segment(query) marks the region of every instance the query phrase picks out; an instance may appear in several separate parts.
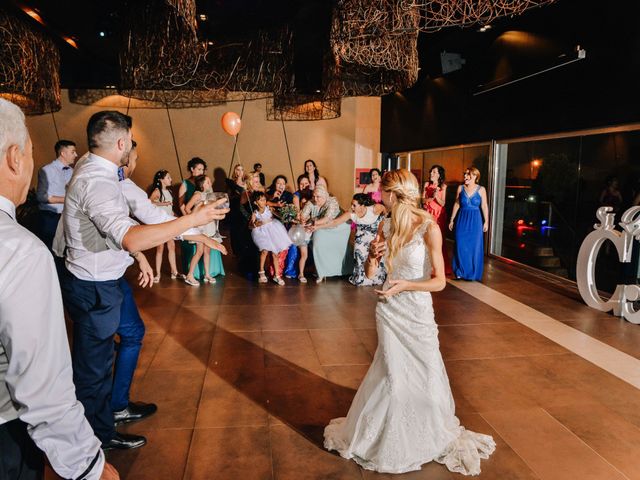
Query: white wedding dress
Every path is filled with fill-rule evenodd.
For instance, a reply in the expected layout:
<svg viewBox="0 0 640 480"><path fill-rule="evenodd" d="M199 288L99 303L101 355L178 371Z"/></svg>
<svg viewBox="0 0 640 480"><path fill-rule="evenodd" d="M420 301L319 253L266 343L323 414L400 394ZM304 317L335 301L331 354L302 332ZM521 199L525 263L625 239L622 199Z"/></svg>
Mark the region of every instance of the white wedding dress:
<svg viewBox="0 0 640 480"><path fill-rule="evenodd" d="M376 310L378 346L371 365L355 396L346 418L336 418L324 430L324 448L338 451L342 457L354 460L365 469L388 473L403 473L420 469L423 464L434 460L445 465L450 471L468 475L480 474L480 460L488 458L496 446L491 436L464 430L455 414L455 407L447 375L439 349L438 328L435 322L431 294L427 292L406 291L379 301ZM418 280L431 277L432 267L423 237L429 221L414 234L412 241L403 247L393 260L393 270L383 288L389 288L388 281L392 279ZM383 227L384 237L389 238L389 221L385 220Z"/></svg>

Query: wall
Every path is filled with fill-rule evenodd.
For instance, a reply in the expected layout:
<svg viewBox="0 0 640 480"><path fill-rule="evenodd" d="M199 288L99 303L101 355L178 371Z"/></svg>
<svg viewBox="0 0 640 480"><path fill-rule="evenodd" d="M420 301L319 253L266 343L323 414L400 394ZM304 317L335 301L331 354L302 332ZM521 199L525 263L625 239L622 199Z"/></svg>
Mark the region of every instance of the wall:
<svg viewBox="0 0 640 480"><path fill-rule="evenodd" d="M640 121L640 91L637 87L637 80L640 75L640 31L637 27L637 16L629 14L630 3L622 0L611 0L605 3L563 1L531 11L521 17L507 18L494 23L494 28L486 33L478 33L476 28L450 29L424 36L421 52L421 68L419 80L411 89L382 97L381 151L386 152L400 152L518 137L634 123ZM586 50L586 58L486 93L478 94L479 86L501 78L505 81L523 77L560 63L570 57L570 51L578 45ZM467 62L459 71L443 75L439 71L439 53L444 50L461 53Z"/></svg>
<svg viewBox="0 0 640 480"><path fill-rule="evenodd" d="M315 160L322 175L328 179L331 192L336 195L343 207L348 207L354 188L354 164L373 164L379 150L380 99L363 97L343 99L342 114L338 119L308 122L284 122L292 159L294 177L302 173L304 161L309 157ZM233 138L224 133L220 125L220 118L226 111L234 111L240 114L242 102L235 102L220 106L196 109L173 109L169 111L174 130L177 147L183 174L187 175L186 162L195 155L207 160L210 176L216 166L229 170L233 148ZM246 103L238 145L239 158L248 171L256 161L262 163L268 184L277 173L286 175L292 187L295 183L288 160L281 122L266 121L265 100L256 100ZM129 112L134 119L133 136L137 142L140 158L133 180L144 188L150 184L154 173L160 169L169 169L175 181L179 181L180 176L166 110L132 108ZM109 108L104 106L86 106L70 103L66 89L63 93L63 109L55 114L55 121L61 138L73 140L78 144L79 155L86 151L86 124L92 113ZM27 123L34 143L34 156L37 169L54 158L53 146L57 139L52 115L28 117ZM121 106L120 111L126 112L126 104L120 96L114 104Z"/></svg>

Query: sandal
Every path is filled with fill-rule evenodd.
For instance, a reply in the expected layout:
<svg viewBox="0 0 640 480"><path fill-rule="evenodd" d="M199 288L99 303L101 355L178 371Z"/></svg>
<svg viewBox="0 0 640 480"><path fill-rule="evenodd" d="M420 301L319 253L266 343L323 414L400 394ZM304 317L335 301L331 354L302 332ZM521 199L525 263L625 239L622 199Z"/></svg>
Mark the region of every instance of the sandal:
<svg viewBox="0 0 640 480"><path fill-rule="evenodd" d="M184 279L186 276L177 272L173 273L171 273L171 279L174 280L180 278L180 279Z"/></svg>
<svg viewBox="0 0 640 480"><path fill-rule="evenodd" d="M206 283L215 284L216 283L216 279L215 278L210 276L211 275L206 275L203 280L205 284Z"/></svg>
<svg viewBox="0 0 640 480"><path fill-rule="evenodd" d="M190 278L187 276L185 276L184 281L186 283L189 285L196 287L200 287L200 283L194 278Z"/></svg>
<svg viewBox="0 0 640 480"><path fill-rule="evenodd" d="M284 280L279 276L275 276L274 278L273 276L273 281L277 284L281 286L284 286L285 284Z"/></svg>
<svg viewBox="0 0 640 480"><path fill-rule="evenodd" d="M299 276L298 279L300 283L305 284L307 283L307 281L306 277L302 276Z"/></svg>
<svg viewBox="0 0 640 480"><path fill-rule="evenodd" d="M267 283L268 281L264 271L259 271L258 273L259 277L258 279L258 283Z"/></svg>
<svg viewBox="0 0 640 480"><path fill-rule="evenodd" d="M153 282L155 283L159 283L161 277L159 276L161 275L158 275L154 277Z"/></svg>

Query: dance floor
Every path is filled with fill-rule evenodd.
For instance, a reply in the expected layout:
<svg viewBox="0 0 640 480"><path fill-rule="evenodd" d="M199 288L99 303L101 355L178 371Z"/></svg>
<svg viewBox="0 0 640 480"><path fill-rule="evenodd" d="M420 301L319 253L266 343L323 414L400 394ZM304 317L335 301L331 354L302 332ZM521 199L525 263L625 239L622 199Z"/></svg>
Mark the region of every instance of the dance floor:
<svg viewBox="0 0 640 480"><path fill-rule="evenodd" d="M376 349L375 296L370 288L355 288L342 279L301 286L289 279L286 287L253 284L232 273L214 286L190 287L167 276L150 290L137 289L135 294L148 329L132 393L132 400L157 402L160 411L153 417L124 430L146 435L149 443L141 449L107 454L125 479L230 479L379 479L392 477L367 471L321 448L323 427L333 417L344 416ZM434 295L436 318L440 328L440 341L461 422L470 429L493 435L498 447L494 455L482 464L482 479L549 479L586 480L640 479L640 327L587 308L574 296L558 293L559 288L497 261L488 261L484 284L450 281L445 290ZM421 471L402 475L398 479L462 479L438 464L428 464Z"/></svg>

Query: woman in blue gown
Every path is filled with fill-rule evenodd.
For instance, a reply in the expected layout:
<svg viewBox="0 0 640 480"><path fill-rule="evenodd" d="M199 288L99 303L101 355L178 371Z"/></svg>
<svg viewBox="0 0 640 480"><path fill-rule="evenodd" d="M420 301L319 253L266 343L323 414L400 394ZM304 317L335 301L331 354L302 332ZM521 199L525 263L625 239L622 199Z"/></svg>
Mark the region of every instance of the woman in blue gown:
<svg viewBox="0 0 640 480"><path fill-rule="evenodd" d="M453 231L455 226L455 245L452 266L455 279L473 280L480 281L483 274L484 254L483 233L488 231L488 210L487 197L485 188L479 185L480 173L476 167L469 167L464 174L464 183L458 188L450 222L449 229Z"/></svg>

